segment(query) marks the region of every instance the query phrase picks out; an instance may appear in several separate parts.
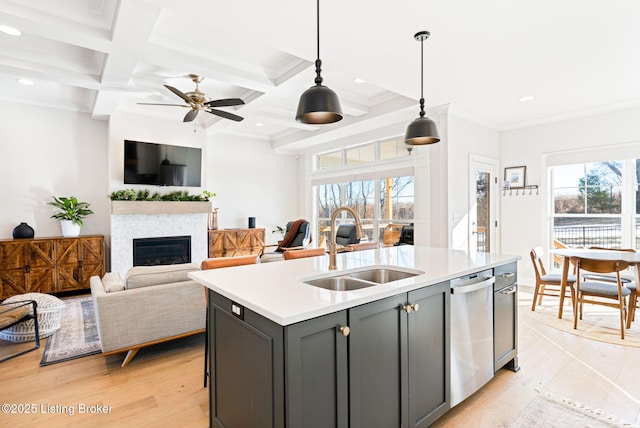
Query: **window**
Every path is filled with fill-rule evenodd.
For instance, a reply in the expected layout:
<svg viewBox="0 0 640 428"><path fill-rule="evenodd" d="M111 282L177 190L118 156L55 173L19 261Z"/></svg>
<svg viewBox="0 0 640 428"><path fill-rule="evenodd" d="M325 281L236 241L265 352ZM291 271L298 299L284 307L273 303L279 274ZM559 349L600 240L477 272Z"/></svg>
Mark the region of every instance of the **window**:
<svg viewBox="0 0 640 428"><path fill-rule="evenodd" d="M552 238L570 247L584 246L623 247L623 242L629 242L623 236L622 228L623 222L623 174L625 166L629 164L622 161L605 161L589 163L558 166L552 168L553 213L553 223Z"/></svg>
<svg viewBox="0 0 640 428"><path fill-rule="evenodd" d="M316 160L315 171L321 171L335 169L340 167L349 166L358 166L373 163L380 160L388 160L408 156L410 153L407 149L402 137L398 136L384 140L362 144L316 155Z"/></svg>
<svg viewBox="0 0 640 428"><path fill-rule="evenodd" d="M325 234L328 240L329 236L331 215L339 206L348 206L354 209L360 218L365 233L370 242L375 241L383 242L384 229L389 224L408 224L414 221L414 176L398 176L379 179L363 180L316 185L317 203L317 236ZM351 216L346 213L341 213L342 222L353 222Z"/></svg>

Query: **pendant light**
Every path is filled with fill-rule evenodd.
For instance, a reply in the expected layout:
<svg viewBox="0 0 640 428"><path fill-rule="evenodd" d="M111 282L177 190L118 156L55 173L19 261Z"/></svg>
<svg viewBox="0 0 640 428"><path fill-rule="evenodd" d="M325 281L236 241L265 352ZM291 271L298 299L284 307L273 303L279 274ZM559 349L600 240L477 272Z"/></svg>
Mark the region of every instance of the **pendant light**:
<svg viewBox="0 0 640 428"><path fill-rule="evenodd" d="M420 31L414 35L414 38L421 43L421 86L420 109L419 117L412 121L407 128L405 136L405 143L409 145L426 145L436 143L440 141L439 134L435 122L427 117L425 117L423 89L424 83L424 56L423 43L431 34L427 31Z"/></svg>
<svg viewBox="0 0 640 428"><path fill-rule="evenodd" d="M316 71L315 86L311 87L302 94L299 101L296 117L297 122L312 124L326 124L340 121L343 117L339 100L336 94L332 90L327 87L322 85L320 51L320 37L319 0L317 0L317 58L315 62Z"/></svg>

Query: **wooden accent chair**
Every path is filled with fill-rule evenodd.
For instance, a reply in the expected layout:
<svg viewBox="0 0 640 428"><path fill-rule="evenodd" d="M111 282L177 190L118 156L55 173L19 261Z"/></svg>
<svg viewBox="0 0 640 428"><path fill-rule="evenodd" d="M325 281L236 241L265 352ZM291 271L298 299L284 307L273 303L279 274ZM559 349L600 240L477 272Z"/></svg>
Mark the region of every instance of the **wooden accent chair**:
<svg viewBox="0 0 640 428"><path fill-rule="evenodd" d="M547 273L542 260L544 253L542 247L534 247L530 252L530 256L534 269L536 280L531 310L535 311L536 304L542 304L542 297L547 296L560 297L561 289L561 274ZM575 292L574 285L576 281L576 275L568 275L568 285L572 306L575 301ZM565 296L566 298L566 289Z"/></svg>
<svg viewBox="0 0 640 428"><path fill-rule="evenodd" d="M576 299L574 314L574 329L577 329L578 319L582 319L584 302L616 308L620 310L620 327L621 339L624 339L624 331L627 319L627 298L632 292L622 284L620 272L628 268L630 263L624 261L608 260L597 260L585 258L576 258L576 264L577 268ZM607 274L614 273L616 277L616 284L606 281L580 280L581 271L586 271L601 274Z"/></svg>
<svg viewBox="0 0 640 428"><path fill-rule="evenodd" d="M246 256L230 257L210 258L206 259L201 262L201 270L213 269L230 267L244 265L256 264L258 256L253 255ZM209 319L208 287L203 287L207 304L206 313L205 336L204 382L204 387L206 387L209 374L208 368L209 358L209 337L208 333Z"/></svg>
<svg viewBox="0 0 640 428"><path fill-rule="evenodd" d="M383 246L393 246L399 242L403 225L404 224L398 224L390 223L384 228L383 235Z"/></svg>

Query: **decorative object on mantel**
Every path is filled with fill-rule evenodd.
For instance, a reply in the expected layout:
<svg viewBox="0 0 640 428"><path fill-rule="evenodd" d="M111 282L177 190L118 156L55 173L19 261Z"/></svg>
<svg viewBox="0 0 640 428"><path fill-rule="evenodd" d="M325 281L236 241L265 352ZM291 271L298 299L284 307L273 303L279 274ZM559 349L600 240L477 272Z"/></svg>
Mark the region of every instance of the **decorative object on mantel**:
<svg viewBox="0 0 640 428"><path fill-rule="evenodd" d="M60 211L50 217L60 220L61 228L63 237L74 237L79 236L81 227L83 223L82 219L88 215L93 213L93 211L89 209L90 204L86 202L79 202L75 196L57 198L59 197L52 196L55 201L47 203L55 207Z"/></svg>
<svg viewBox="0 0 640 428"><path fill-rule="evenodd" d="M217 230L218 228L218 208L213 208L211 212L208 213L208 229L211 230Z"/></svg>
<svg viewBox="0 0 640 428"><path fill-rule="evenodd" d="M201 194L193 195L186 191L176 191L165 194L161 194L157 192L151 193L148 189L136 190L130 188L112 192L109 197L113 201L196 201L209 201L211 198L216 196L216 194L205 190Z"/></svg>
<svg viewBox="0 0 640 428"><path fill-rule="evenodd" d="M13 238L16 239L24 239L33 238L34 236L34 229L26 223L25 222L21 222L18 226L13 229Z"/></svg>

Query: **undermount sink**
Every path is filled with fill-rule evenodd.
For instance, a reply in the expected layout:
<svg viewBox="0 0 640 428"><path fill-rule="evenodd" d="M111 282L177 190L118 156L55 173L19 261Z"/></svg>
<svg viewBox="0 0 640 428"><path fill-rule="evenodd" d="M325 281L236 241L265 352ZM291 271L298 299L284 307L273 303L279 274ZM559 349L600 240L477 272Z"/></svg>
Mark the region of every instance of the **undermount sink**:
<svg viewBox="0 0 640 428"><path fill-rule="evenodd" d="M377 284L368 282L345 276L335 276L333 277L329 277L306 281L304 282L307 284L318 287L336 291L347 291L359 289L377 285Z"/></svg>
<svg viewBox="0 0 640 428"><path fill-rule="evenodd" d="M363 269L353 272L329 276L311 279L302 279L302 282L313 286L335 291L347 291L370 287L420 275L424 273L420 271L399 269L400 268L382 267L372 267Z"/></svg>
<svg viewBox="0 0 640 428"><path fill-rule="evenodd" d="M375 268L352 273L350 277L381 284L395 281L419 275L419 273L398 270L386 268Z"/></svg>

